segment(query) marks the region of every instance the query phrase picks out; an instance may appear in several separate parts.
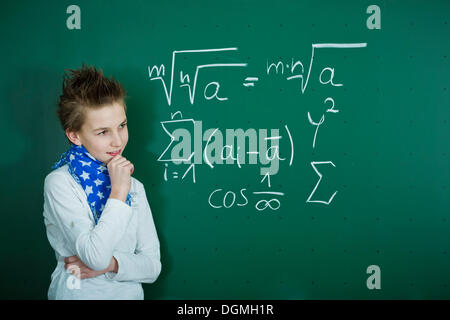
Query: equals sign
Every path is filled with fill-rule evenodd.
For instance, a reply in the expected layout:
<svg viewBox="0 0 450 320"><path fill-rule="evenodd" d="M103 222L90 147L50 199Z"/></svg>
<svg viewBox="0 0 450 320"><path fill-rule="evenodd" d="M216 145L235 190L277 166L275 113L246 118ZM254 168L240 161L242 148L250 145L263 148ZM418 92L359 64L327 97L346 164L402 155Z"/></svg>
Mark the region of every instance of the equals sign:
<svg viewBox="0 0 450 320"><path fill-rule="evenodd" d="M254 81L258 81L260 79L256 77L248 77L244 80L248 82L244 82L243 85L247 87L252 86L253 88L254 84Z"/></svg>

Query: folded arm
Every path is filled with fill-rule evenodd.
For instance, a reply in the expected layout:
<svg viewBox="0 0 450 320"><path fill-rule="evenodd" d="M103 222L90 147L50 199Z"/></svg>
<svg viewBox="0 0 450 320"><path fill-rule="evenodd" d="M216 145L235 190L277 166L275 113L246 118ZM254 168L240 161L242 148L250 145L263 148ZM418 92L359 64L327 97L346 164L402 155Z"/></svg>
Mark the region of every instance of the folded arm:
<svg viewBox="0 0 450 320"><path fill-rule="evenodd" d="M44 213L46 216L46 228L56 227L62 232L63 236L72 252L81 259L83 263L91 269L98 271L106 269L110 265L114 250L117 244L120 240L125 232L132 214L132 208L125 203L117 199L108 199L97 225L95 225L89 217L84 214L85 208L82 201L76 194L66 176L58 174L51 174L45 179L44 186Z"/></svg>
<svg viewBox="0 0 450 320"><path fill-rule="evenodd" d="M160 252L160 245L149 204L145 192L144 186L139 181L138 186L138 199L137 197L138 213L137 246L134 253L127 253L118 251L114 251L113 255L118 263L118 273L110 272L106 273L107 278L119 281L133 281L145 283L153 283L158 277L161 271Z"/></svg>

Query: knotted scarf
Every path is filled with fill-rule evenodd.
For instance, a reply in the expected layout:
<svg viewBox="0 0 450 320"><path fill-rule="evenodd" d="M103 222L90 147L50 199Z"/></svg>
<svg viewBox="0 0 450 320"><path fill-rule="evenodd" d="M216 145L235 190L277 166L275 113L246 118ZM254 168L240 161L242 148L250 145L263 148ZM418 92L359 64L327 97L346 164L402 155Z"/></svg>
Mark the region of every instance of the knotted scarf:
<svg viewBox="0 0 450 320"><path fill-rule="evenodd" d="M56 169L68 163L68 169L73 178L81 185L87 196L87 200L92 212L96 225L100 218L105 206L107 200L111 192L111 183L107 167L100 161L95 158L87 151L83 145L78 146L72 143L72 146L65 152L61 155L60 160L55 163L52 167L52 169ZM131 197L129 193L127 196L126 203L131 206Z"/></svg>

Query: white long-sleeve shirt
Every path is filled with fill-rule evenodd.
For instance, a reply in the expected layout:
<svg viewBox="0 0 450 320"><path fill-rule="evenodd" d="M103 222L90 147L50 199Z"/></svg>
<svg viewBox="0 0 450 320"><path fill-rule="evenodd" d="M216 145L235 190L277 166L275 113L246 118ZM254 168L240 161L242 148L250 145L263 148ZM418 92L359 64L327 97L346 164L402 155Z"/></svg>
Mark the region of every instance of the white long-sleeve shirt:
<svg viewBox="0 0 450 320"><path fill-rule="evenodd" d="M144 295L141 283L153 283L161 272L160 247L151 211L143 184L135 178L131 176L131 207L121 200L109 198L106 203L100 219L96 225L84 191L71 175L67 164L47 174L44 184L44 208L43 215L48 239L55 252L57 263L56 267L51 276L51 281L48 293L48 299L124 299L143 299ZM107 268L114 256L118 263L118 273L109 272L93 278L83 279L78 279L64 268L64 258L77 255L85 265L94 270L103 270Z"/></svg>

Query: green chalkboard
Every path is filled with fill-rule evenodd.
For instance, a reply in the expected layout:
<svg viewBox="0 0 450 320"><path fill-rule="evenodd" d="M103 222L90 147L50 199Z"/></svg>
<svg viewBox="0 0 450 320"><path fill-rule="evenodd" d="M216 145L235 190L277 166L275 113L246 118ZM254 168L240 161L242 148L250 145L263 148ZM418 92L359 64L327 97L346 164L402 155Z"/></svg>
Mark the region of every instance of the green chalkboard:
<svg viewBox="0 0 450 320"><path fill-rule="evenodd" d="M56 101L60 94L64 70L78 68L84 63L97 66L126 87L130 138L124 155L135 164L135 177L144 183L161 243L162 273L154 284L144 285L145 299L450 299L450 193L450 110L449 105L450 5L448 1L166 1L79 1L75 4L67 1L13 1L2 4L0 21L2 70L0 77L2 93L0 134L3 138L0 161L2 197L0 299L45 299L56 260L46 237L43 216L43 182L51 166L68 146L56 115Z"/></svg>

